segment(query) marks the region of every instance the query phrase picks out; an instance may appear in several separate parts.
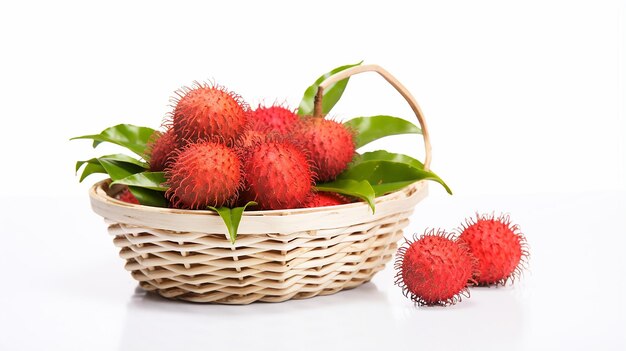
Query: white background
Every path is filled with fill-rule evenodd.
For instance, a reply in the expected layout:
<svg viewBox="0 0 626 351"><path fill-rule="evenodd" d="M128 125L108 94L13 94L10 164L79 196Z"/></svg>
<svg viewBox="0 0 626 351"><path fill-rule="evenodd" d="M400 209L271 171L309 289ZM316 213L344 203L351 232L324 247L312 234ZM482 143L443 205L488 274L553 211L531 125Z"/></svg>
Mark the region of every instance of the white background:
<svg viewBox="0 0 626 351"><path fill-rule="evenodd" d="M434 347L585 348L621 349L626 348L624 296L625 194L624 29L624 1L487 1L419 3L394 1L235 2L224 4L182 2L4 2L0 2L0 180L2 191L0 234L3 241L0 314L0 349L115 349L175 347L236 349L249 336L249 345L297 345L295 349L339 344L378 348L409 345ZM67 141L72 136L95 133L120 122L157 127L169 109L168 100L174 90L195 80L214 80L241 94L251 105L284 100L296 108L305 87L329 68L362 60L382 65L405 84L421 104L432 134L433 168L454 189L453 198L433 184L430 197L418 207L408 235L436 225L451 229L476 210L508 211L523 227L532 248L531 274L512 288L474 290L472 298L448 309L413 308L392 285L391 266L369 284L335 296L281 304L240 307L200 306L168 302L134 291L134 283L122 267L100 219L88 209L87 184L78 184L73 163L110 150L92 150L87 141ZM407 105L383 80L373 74L354 77L332 115L337 119L384 113L413 119ZM371 146L423 157L422 145L413 135L384 139Z"/></svg>

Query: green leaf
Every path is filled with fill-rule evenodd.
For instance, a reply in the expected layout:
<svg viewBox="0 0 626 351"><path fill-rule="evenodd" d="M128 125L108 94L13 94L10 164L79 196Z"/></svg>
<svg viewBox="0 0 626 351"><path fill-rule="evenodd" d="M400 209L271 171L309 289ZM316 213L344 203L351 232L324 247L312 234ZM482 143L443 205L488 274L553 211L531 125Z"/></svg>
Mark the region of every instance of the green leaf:
<svg viewBox="0 0 626 351"><path fill-rule="evenodd" d="M104 130L99 134L81 136L73 138L69 140L84 139L89 139L93 140L93 148L97 147L101 142L108 142L122 146L142 157L144 156L147 144L154 131L153 129L147 127L143 127L127 124L120 124Z"/></svg>
<svg viewBox="0 0 626 351"><path fill-rule="evenodd" d="M99 162L97 163L87 163L80 177L79 182L81 182L88 176L92 174L101 173L105 174L107 173L105 169L101 166ZM77 170L81 167L77 165ZM86 162L84 161L78 161L81 162Z"/></svg>
<svg viewBox="0 0 626 351"><path fill-rule="evenodd" d="M233 208L223 207L216 208L209 205L209 209L216 211L219 214L227 228L230 238L232 244L234 244L236 240L238 228L242 217L243 213L248 206L253 206L258 204L256 202L250 201L245 206Z"/></svg>
<svg viewBox="0 0 626 351"><path fill-rule="evenodd" d="M139 173L136 173L122 179L115 180L111 185L118 184L122 184L130 186L144 188L162 192L166 191L168 187L163 185L166 181L165 177L164 172L143 172Z"/></svg>
<svg viewBox="0 0 626 351"><path fill-rule="evenodd" d="M117 160L108 159L104 158L100 158L99 161L101 165L106 171L110 178L114 181L122 179L134 174L142 172L145 170L144 168L131 163L122 162Z"/></svg>
<svg viewBox="0 0 626 351"><path fill-rule="evenodd" d="M104 159L109 160L113 160L117 161L136 165L142 168L147 169L149 168L149 165L145 162L143 162L137 159L124 154L111 154L113 155L108 155L102 156L97 159L101 160Z"/></svg>
<svg viewBox="0 0 626 351"><path fill-rule="evenodd" d="M167 203L162 191L157 191L146 188L137 187L129 186L130 191L137 199L141 205L151 206L156 207L167 207Z"/></svg>
<svg viewBox="0 0 626 351"><path fill-rule="evenodd" d="M376 196L380 196L386 194L402 189L414 183L414 179L409 181L404 181L398 182L386 183L375 185L372 186L376 194Z"/></svg>
<svg viewBox="0 0 626 351"><path fill-rule="evenodd" d="M453 194L450 189L441 178L431 171L426 171L422 168L417 168L410 164L383 160L372 160L368 161L358 161L351 165L348 169L338 176L338 179L367 180L375 188L377 196L400 189L407 185L420 180L432 180L441 184L449 194Z"/></svg>
<svg viewBox="0 0 626 351"><path fill-rule="evenodd" d="M318 87L324 80L334 74L355 66L361 65L363 61L355 64L340 66L328 72L321 76L310 86L306 89L298 109L298 115L312 115L314 108L314 100L317 93ZM324 98L322 102L322 113L325 115L329 113L341 97L348 83L349 78L346 78L328 87L324 91Z"/></svg>
<svg viewBox="0 0 626 351"><path fill-rule="evenodd" d="M81 182L88 176L95 173L107 173L106 169L101 165L101 160L116 161L120 163L120 164L125 163L129 165L124 166L130 170L135 170L140 171L147 168L149 166L144 162L142 162L136 159L123 154L115 154L103 156L99 158L93 158L89 160L83 161L78 161L76 164L76 172L78 172L81 167L86 164L85 169L84 169L79 182Z"/></svg>
<svg viewBox="0 0 626 351"><path fill-rule="evenodd" d="M422 133L421 129L412 123L401 118L383 115L376 115L378 116L364 117L358 117L344 122L345 126L356 132L356 139L355 137L356 148L359 148L373 141L387 136L403 134L420 134Z"/></svg>
<svg viewBox="0 0 626 351"><path fill-rule="evenodd" d="M356 158L354 164L361 162L376 161L386 161L404 163L412 166L419 169L423 169L424 167L423 163L416 159L404 154L394 153L389 152L384 150L378 150L376 151L368 152L361 155Z"/></svg>
<svg viewBox="0 0 626 351"><path fill-rule="evenodd" d="M319 191L334 192L346 195L354 196L366 201L375 213L375 206L374 202L375 196L375 192L370 183L366 180L358 180L344 179L342 180L336 180L332 182L317 184L315 188Z"/></svg>

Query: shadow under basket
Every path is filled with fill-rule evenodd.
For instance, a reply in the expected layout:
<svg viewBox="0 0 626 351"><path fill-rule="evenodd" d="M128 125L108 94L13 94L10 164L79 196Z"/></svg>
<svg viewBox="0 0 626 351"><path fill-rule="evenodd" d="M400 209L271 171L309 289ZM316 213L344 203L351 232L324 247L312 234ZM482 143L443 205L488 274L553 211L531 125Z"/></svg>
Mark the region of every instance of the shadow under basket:
<svg viewBox="0 0 626 351"><path fill-rule="evenodd" d="M126 260L125 267L146 291L154 291L167 298L196 302L231 304L248 304L256 301L275 302L332 294L344 289L349 289L367 282L390 261L416 204L428 194L426 181L418 182L394 193L377 198L375 213L363 202L320 208L245 212L240 225L236 243L231 245L225 225L215 212L209 211L167 209L130 204L116 199L116 195L122 188L108 186L110 179L95 184L90 191L91 204L94 211L104 218L122 258Z"/></svg>

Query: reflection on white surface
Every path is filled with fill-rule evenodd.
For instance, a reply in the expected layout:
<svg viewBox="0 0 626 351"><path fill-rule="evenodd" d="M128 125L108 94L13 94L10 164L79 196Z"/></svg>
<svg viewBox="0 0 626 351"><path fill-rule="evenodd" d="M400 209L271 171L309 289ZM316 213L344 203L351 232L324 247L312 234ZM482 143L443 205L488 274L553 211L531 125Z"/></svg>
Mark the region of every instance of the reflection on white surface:
<svg viewBox="0 0 626 351"><path fill-rule="evenodd" d="M398 287L394 286L392 264L376 275L370 283L334 295L274 304L259 303L243 306L208 305L171 301L141 290L126 272L101 219L73 199L59 207L66 210L43 214L39 221L26 226L20 214L3 217L3 236L9 249L0 256L0 265L13 268L5 271L0 308L0 350L113 350L234 349L275 350L364 349L426 349L499 350L582 349L625 350L626 308L621 298L625 290L626 265L623 258L626 241L626 194L583 194L465 198L430 198L418 205L407 233L423 231L427 225L453 229L462 218L478 210L506 209L521 226L529 241L531 253L530 268L519 282L512 286L493 288L471 288L471 297L451 307L418 307L403 297ZM12 204L19 206L29 201L16 199ZM50 231L51 226L60 230Z"/></svg>
<svg viewBox="0 0 626 351"><path fill-rule="evenodd" d="M267 347L290 348L295 341L300 349L333 349L340 345L357 347L365 349L390 346L464 348L478 335L491 335L489 343L511 345L511 350L521 346L525 334L523 308L514 288L475 288L473 298L449 308L417 308L392 287L388 292L379 291L377 284L386 284L392 279L389 269L384 274L376 278L377 283L369 283L355 289L324 297L274 304L257 304L246 306L197 305L184 302L169 302L153 294L137 289L128 303L120 345L120 350L133 350L144 347L168 349L177 347L181 341L174 336L185 336L185 342L191 345L208 345L213 340L229 340L232 349Z"/></svg>

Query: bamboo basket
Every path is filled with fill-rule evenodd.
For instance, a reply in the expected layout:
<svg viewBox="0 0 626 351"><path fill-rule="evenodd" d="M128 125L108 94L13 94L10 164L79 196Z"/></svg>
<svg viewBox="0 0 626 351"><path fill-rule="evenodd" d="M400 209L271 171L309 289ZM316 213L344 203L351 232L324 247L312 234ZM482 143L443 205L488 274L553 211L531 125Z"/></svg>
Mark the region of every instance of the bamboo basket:
<svg viewBox="0 0 626 351"><path fill-rule="evenodd" d="M220 217L212 211L168 209L131 204L115 199L123 187L109 186L110 179L96 183L90 190L91 207L96 213L104 218L119 254L126 262L125 267L142 288L168 298L202 303L247 304L258 301L275 302L331 294L358 286L368 281L390 261L416 204L426 196L428 189L425 181L419 181L399 191L377 198L375 214L365 202L318 208L244 212L235 244L231 244L227 230ZM351 68L331 76L321 83L315 101L315 114L320 115L323 89L351 75L371 71L378 73L397 89L410 105L421 126L426 150L424 166L428 169L432 157L428 131L418 104L408 91L388 72L376 65L365 65Z"/></svg>

